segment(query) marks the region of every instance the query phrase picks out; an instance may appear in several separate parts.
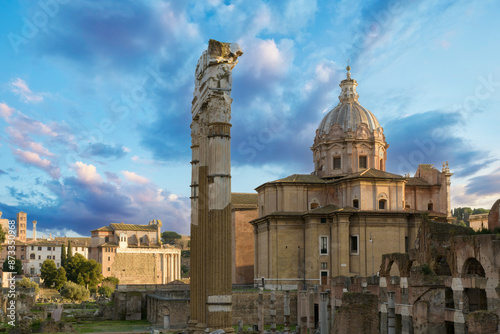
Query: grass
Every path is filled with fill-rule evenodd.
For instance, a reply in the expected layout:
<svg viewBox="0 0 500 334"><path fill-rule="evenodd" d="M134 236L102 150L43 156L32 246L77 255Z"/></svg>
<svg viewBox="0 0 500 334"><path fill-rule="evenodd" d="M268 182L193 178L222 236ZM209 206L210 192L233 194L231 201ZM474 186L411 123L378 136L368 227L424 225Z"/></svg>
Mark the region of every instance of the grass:
<svg viewBox="0 0 500 334"><path fill-rule="evenodd" d="M147 320L127 321L114 321L108 320L106 321L100 321L96 322L92 321L79 321L76 323L72 323L73 326L77 333L86 333L113 332L145 332L149 333L151 324Z"/></svg>

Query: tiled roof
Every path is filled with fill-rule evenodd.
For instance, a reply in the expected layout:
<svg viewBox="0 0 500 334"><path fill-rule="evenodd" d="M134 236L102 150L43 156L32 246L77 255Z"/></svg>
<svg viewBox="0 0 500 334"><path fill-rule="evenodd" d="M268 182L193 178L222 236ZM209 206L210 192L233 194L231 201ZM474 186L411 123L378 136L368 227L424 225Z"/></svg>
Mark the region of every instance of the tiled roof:
<svg viewBox="0 0 500 334"><path fill-rule="evenodd" d="M55 240L60 241L66 243L69 241L70 241L72 245L78 246L85 245L85 246L90 245L91 241L91 238L89 237L55 237Z"/></svg>
<svg viewBox="0 0 500 334"><path fill-rule="evenodd" d="M425 180L419 177L409 177L411 178L407 178L407 182L406 185L409 186L429 186L430 184Z"/></svg>
<svg viewBox="0 0 500 334"><path fill-rule="evenodd" d="M282 182L288 182L307 183L324 183L326 182L322 179L314 175L308 174L294 174L279 180L272 181L270 181L275 183Z"/></svg>
<svg viewBox="0 0 500 334"><path fill-rule="evenodd" d="M333 212L339 210L339 207L331 204L327 205L313 209L307 212L314 214L325 214Z"/></svg>
<svg viewBox="0 0 500 334"><path fill-rule="evenodd" d="M131 224L117 223L113 223L109 226L115 230L137 231L156 231L157 229L157 225L145 225Z"/></svg>
<svg viewBox="0 0 500 334"><path fill-rule="evenodd" d="M102 227L101 227L97 229L91 230L94 231L114 231L112 230L114 229L109 226L104 226Z"/></svg>
<svg viewBox="0 0 500 334"><path fill-rule="evenodd" d="M106 242L108 243L104 243L98 246L105 247L116 247L120 246L116 243L112 242Z"/></svg>
<svg viewBox="0 0 500 334"><path fill-rule="evenodd" d="M243 204L248 205L257 205L258 203L258 194L256 193L231 193L231 201L233 205L239 205Z"/></svg>
<svg viewBox="0 0 500 334"><path fill-rule="evenodd" d="M348 176L340 180L342 180L356 178L381 178L388 179L386 178L393 179L404 179L404 177L400 175L387 172L371 168Z"/></svg>

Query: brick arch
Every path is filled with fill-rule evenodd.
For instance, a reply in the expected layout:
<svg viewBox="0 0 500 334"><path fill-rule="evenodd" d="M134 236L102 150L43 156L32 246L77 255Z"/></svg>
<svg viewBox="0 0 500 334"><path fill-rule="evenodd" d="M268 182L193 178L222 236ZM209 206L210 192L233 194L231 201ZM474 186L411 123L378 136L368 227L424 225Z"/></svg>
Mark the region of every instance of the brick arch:
<svg viewBox="0 0 500 334"><path fill-rule="evenodd" d="M486 277L485 270L483 266L480 261L473 257L470 257L464 261L464 263L462 267L462 277L472 277L476 276L481 277Z"/></svg>
<svg viewBox="0 0 500 334"><path fill-rule="evenodd" d="M384 277L388 277L390 274L391 268L394 263L397 265L400 273L400 277L410 277L410 271L413 261L409 259L409 254L405 253L393 253L391 254L384 254L382 257L382 262L380 270L380 276Z"/></svg>

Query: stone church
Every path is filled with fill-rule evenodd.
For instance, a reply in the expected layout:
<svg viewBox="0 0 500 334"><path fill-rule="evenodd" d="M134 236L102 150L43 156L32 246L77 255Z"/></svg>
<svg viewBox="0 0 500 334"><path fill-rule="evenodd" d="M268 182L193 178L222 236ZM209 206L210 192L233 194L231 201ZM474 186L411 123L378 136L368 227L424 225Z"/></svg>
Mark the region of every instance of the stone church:
<svg viewBox="0 0 500 334"><path fill-rule="evenodd" d="M341 91L338 105L327 113L319 125L311 149L313 154L314 172L306 175L296 174L277 180L265 183L256 188L258 195L258 218L250 222L254 228L254 277L257 282L264 279L267 287L292 288L308 284L328 284L332 276L367 276L378 273L383 253L407 252L414 247L419 225L427 214L431 219L451 222L450 193L450 171L446 163L441 171L430 165L420 165L413 177L394 174L386 171L389 145L386 141L383 129L374 114L360 104L356 90L357 81L351 78L350 67L347 67L347 78L340 82Z"/></svg>

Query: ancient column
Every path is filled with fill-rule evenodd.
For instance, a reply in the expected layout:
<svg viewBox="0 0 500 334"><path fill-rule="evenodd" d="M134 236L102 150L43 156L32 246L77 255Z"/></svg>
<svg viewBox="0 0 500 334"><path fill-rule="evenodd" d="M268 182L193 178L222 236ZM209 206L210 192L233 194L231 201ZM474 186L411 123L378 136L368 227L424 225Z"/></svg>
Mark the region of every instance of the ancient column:
<svg viewBox="0 0 500 334"><path fill-rule="evenodd" d="M321 324L320 326L321 334L327 334L331 331L329 329L328 316L328 309L327 311L328 305L328 299L329 291L327 292L320 292L320 318Z"/></svg>
<svg viewBox="0 0 500 334"><path fill-rule="evenodd" d="M271 290L270 303L270 308L271 324L270 329L271 327L271 332L272 334L276 334L276 290L274 289Z"/></svg>
<svg viewBox="0 0 500 334"><path fill-rule="evenodd" d="M234 332L231 323L231 211L230 204L231 192L230 135L232 71L242 53L238 44L231 44L210 40L208 48L199 59L196 70L194 97L192 103L192 144L193 150L192 173L192 211L198 211L192 217L191 231L192 237L192 260L195 267L191 281L191 320L188 329L199 331L223 329L227 332Z"/></svg>
<svg viewBox="0 0 500 334"><path fill-rule="evenodd" d="M289 290L285 290L284 293L284 333L287 334L289 333L290 327L290 292Z"/></svg>

